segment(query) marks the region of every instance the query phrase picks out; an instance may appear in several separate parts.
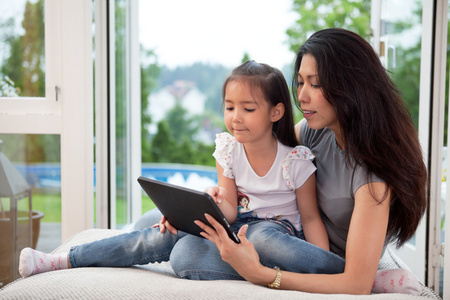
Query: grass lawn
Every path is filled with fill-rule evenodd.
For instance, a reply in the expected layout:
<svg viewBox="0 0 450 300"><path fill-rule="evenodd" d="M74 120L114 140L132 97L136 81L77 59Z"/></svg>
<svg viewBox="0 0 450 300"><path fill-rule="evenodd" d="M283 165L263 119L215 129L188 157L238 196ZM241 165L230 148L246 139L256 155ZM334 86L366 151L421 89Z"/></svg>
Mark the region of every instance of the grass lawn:
<svg viewBox="0 0 450 300"><path fill-rule="evenodd" d="M36 211L40 211L44 213L44 216L41 222L61 222L61 196L58 194L43 194L33 193L32 198L32 210ZM28 198L23 198L18 201L18 210L29 210L28 202ZM4 210L10 210L10 203L9 198L2 198L3 206Z"/></svg>
<svg viewBox="0 0 450 300"><path fill-rule="evenodd" d="M144 213L155 208L156 208L155 204L153 203L151 199L146 196L144 197L143 195L142 200L142 213Z"/></svg>

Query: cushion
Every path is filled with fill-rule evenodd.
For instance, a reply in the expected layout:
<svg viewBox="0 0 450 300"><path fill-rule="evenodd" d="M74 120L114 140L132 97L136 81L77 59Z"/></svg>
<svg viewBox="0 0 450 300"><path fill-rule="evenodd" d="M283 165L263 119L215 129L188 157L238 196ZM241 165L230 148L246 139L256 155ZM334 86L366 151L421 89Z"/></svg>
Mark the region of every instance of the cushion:
<svg viewBox="0 0 450 300"><path fill-rule="evenodd" d="M381 299L390 300L440 298L426 287L422 286L421 296L388 293L367 295L336 295L314 294L295 291L273 290L244 281L221 280L209 281L195 281L178 278L174 273L169 262L124 268L77 268L43 273L17 280L7 285L0 290L0 299L155 299L252 299L312 299L316 300L327 299L365 299L370 300ZM89 229L73 236L52 253L66 252L73 246L116 235L124 232L119 230L95 229Z"/></svg>

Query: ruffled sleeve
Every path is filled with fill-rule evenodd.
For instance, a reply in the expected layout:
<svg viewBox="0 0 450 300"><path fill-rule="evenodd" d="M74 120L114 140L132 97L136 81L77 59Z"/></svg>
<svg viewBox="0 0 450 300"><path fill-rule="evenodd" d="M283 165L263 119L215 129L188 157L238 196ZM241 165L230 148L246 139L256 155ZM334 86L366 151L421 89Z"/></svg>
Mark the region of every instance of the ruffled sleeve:
<svg viewBox="0 0 450 300"><path fill-rule="evenodd" d="M216 147L213 156L219 164L224 170L223 175L234 180L234 176L232 166L232 155L231 155L236 143L236 141L234 137L228 133L224 132L216 135L215 143Z"/></svg>
<svg viewBox="0 0 450 300"><path fill-rule="evenodd" d="M314 156L309 148L302 146L297 146L289 152L284 159L282 163L283 177L286 181L288 187L294 190L302 185L316 169L316 168L312 162L315 156ZM292 171L292 166L295 160L304 161L303 167L300 174L297 174L298 178L293 178Z"/></svg>

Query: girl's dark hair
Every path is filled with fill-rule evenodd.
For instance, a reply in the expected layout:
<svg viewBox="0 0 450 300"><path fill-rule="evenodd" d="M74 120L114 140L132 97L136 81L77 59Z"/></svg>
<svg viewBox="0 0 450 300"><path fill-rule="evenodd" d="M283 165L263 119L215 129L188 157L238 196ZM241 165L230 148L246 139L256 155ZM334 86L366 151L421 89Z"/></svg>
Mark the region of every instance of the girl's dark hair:
<svg viewBox="0 0 450 300"><path fill-rule="evenodd" d="M234 69L229 77L225 80L222 91L222 97L225 101L225 92L227 84L231 81L239 81L248 83L252 94L256 98L262 96L271 106L275 106L279 103L283 104L285 108L285 112L281 119L274 123L272 131L280 142L285 145L293 147L298 144L296 138L294 129L293 110L288 85L282 73L278 69L262 63L258 63L254 61L247 61Z"/></svg>
<svg viewBox="0 0 450 300"><path fill-rule="evenodd" d="M295 66L295 73L293 79L293 92L296 92L296 82L302 58L306 54L312 55L316 60L318 79L324 96L334 108L342 132L347 164L353 167L357 165L366 167L369 173L373 173L385 181L392 190L393 198L391 205L387 233L388 239L397 239L397 246L401 246L413 236L426 209L427 202L426 198L427 176L417 132L410 115L401 98L398 91L371 45L358 35L348 30L333 28L319 31L312 35L298 51Z"/></svg>

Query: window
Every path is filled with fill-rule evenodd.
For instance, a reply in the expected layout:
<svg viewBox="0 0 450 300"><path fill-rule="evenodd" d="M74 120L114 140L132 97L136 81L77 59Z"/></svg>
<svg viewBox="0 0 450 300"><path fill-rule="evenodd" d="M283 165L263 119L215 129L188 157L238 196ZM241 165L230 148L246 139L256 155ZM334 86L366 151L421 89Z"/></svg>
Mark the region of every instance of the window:
<svg viewBox="0 0 450 300"><path fill-rule="evenodd" d="M213 157L215 135L226 130L223 120L222 101L222 85L232 69L248 59L269 64L283 71L289 81L291 77L293 59L296 55L288 48L286 30L294 24L295 16L291 10L292 2L287 0L274 2L248 1L206 1L202 0L186 1L180 0L169 2L141 0L139 4L139 36L141 47L142 89L142 175L200 190L217 183L215 161ZM144 193L142 207L142 211L146 211L153 206Z"/></svg>
<svg viewBox="0 0 450 300"><path fill-rule="evenodd" d="M5 116L8 120L0 133L5 164L11 164L13 169L3 166L9 184L16 187L23 181L28 184L29 192L23 195L17 194L12 197L1 196L1 236L7 240L2 242L0 264L9 266L1 269L0 281L3 285L18 277L17 268L18 253L24 246L32 246L43 251L51 251L61 243L61 203L60 134L54 134L55 127L50 130L43 129L56 118L49 117L53 120L32 130L21 117L17 118L17 113L46 111L51 113L55 112L55 98L49 99L45 97L46 87L44 10L44 0L38 1L3 1L0 5L3 12L0 22L2 33L0 40L0 103L3 113L10 112ZM31 211L32 226L30 226L30 209ZM12 233L7 230L15 228ZM17 134L1 134L4 132ZM29 131L36 134L27 134ZM32 236L31 243L28 237Z"/></svg>
<svg viewBox="0 0 450 300"><path fill-rule="evenodd" d="M14 78L8 70L7 66L11 67L12 61L8 62L8 58L13 57L10 51L13 43L23 43L22 39L29 38L28 32L43 26L29 26L30 21L45 25L44 32L29 34L35 38L29 42L34 46L25 49L22 62L15 62L15 71L22 68L23 76L27 77L32 87L35 83L38 88L30 90L17 79L8 85L17 95L9 93L0 98L0 108L2 115L0 119L0 135L5 141L3 149L22 176L37 179L30 182L36 199L31 203L32 209L39 208L38 202L45 202L42 224L53 222L58 224L60 232L53 233L55 242L66 239L76 232L92 227L93 153L92 149L93 133L91 31L91 2L86 0L71 0L65 1L41 0L39 1L2 1L2 6L16 9L18 15L28 13L26 26L22 28L20 21L11 27L10 35L3 33L0 43L1 57L1 77L5 74ZM54 167L53 163L60 164L61 185L50 193L42 193L44 183L52 185L58 176L58 167L52 170L50 177L35 177L36 169L32 175L27 175L32 167L38 168L42 164ZM9 15L2 14L1 25L7 23ZM19 210L31 208L24 203L19 203ZM47 230L42 225L40 241ZM48 206L56 206L56 211L49 210ZM5 204L4 208L10 209L13 205ZM47 198L51 198L52 205L48 205ZM41 51L27 50L36 48ZM40 186L33 186L37 181ZM6 41L17 41L10 44ZM46 79L40 78L43 73Z"/></svg>
<svg viewBox="0 0 450 300"><path fill-rule="evenodd" d="M96 129L95 133L96 147L96 226L100 228L122 228L137 219L141 214L141 191L136 179L141 174L140 165L140 85L139 62L139 46L137 38L137 1L127 0L118 0L114 1L95 1L95 55L96 83L95 87L96 107Z"/></svg>

